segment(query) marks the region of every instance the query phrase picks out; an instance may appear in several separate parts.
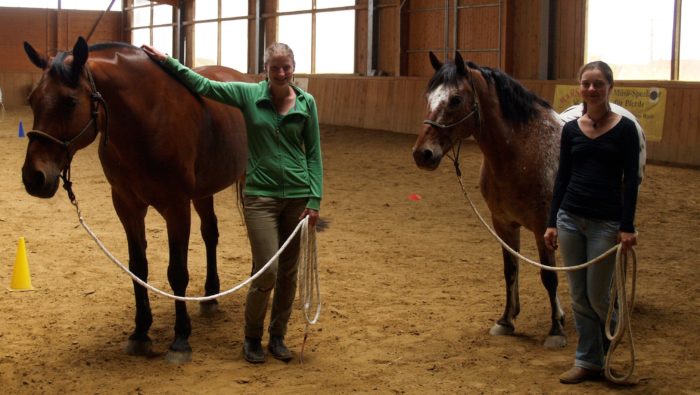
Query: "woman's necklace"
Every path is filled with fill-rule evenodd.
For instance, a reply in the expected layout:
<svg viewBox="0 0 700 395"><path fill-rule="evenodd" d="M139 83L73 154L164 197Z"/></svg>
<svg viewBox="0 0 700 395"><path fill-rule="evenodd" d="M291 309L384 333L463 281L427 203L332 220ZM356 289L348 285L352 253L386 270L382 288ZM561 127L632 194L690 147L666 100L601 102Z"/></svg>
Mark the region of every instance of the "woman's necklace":
<svg viewBox="0 0 700 395"><path fill-rule="evenodd" d="M591 119L593 128L595 129L597 128L599 123L607 119L607 118L611 111L608 109L606 109L606 111L600 118L596 119L592 118L589 113L588 117Z"/></svg>

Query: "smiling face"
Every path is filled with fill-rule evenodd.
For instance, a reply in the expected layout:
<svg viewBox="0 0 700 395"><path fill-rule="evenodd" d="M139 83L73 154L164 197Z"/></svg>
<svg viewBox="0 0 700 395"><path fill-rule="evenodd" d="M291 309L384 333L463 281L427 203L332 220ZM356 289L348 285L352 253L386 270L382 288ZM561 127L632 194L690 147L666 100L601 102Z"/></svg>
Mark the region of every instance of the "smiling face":
<svg viewBox="0 0 700 395"><path fill-rule="evenodd" d="M294 72L294 60L288 55L274 55L269 58L265 64L266 75L270 83L276 85L288 85L292 80Z"/></svg>
<svg viewBox="0 0 700 395"><path fill-rule="evenodd" d="M601 104L602 103L607 102L612 88L612 83L609 81L601 70L597 68L585 70L581 75L579 88L582 99L587 103L591 105Z"/></svg>
<svg viewBox="0 0 700 395"><path fill-rule="evenodd" d="M293 51L289 46L283 43L273 43L264 51L264 67L267 79L272 87L281 87L289 85L292 82L295 69L295 60Z"/></svg>

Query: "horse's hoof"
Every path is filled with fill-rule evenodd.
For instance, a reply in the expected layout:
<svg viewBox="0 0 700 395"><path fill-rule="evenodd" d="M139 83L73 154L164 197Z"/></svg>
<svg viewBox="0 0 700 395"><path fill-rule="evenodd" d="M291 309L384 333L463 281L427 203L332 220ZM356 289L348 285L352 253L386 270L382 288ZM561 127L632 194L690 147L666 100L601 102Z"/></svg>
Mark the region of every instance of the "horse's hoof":
<svg viewBox="0 0 700 395"><path fill-rule="evenodd" d="M559 349L564 348L567 344L567 340L565 336L557 335L555 336L548 336L545 341L544 343L544 347L550 349Z"/></svg>
<svg viewBox="0 0 700 395"><path fill-rule="evenodd" d="M166 362L177 365L186 363L191 362L192 358L192 352L182 352L170 350L166 353L165 358Z"/></svg>
<svg viewBox="0 0 700 395"><path fill-rule="evenodd" d="M498 336L509 336L514 334L514 329L513 327L501 325L497 323L491 328L489 332L491 335Z"/></svg>
<svg viewBox="0 0 700 395"><path fill-rule="evenodd" d="M218 302L216 300L212 300L212 301L201 302L200 305L200 315L203 316L212 316L219 312L218 306Z"/></svg>
<svg viewBox="0 0 700 395"><path fill-rule="evenodd" d="M150 339L146 340L135 340L129 339L126 348L126 352L128 355L139 356L147 356L152 355L152 342Z"/></svg>

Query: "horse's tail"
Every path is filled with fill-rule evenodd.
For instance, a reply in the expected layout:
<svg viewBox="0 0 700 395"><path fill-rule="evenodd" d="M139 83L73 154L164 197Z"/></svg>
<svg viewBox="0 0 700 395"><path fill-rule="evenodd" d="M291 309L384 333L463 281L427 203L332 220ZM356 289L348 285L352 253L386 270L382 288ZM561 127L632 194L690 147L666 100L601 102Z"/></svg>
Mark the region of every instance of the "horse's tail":
<svg viewBox="0 0 700 395"><path fill-rule="evenodd" d="M243 210L244 206L244 188L245 184L244 177L236 182L234 186L236 193L236 205L241 219L242 219L245 224L245 221L243 220L244 216Z"/></svg>

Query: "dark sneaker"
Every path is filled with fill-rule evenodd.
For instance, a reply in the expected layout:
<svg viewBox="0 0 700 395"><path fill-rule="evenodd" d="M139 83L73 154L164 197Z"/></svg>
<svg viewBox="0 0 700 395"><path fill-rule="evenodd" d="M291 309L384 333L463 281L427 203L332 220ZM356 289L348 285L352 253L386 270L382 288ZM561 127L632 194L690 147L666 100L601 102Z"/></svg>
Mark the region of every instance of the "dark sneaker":
<svg viewBox="0 0 700 395"><path fill-rule="evenodd" d="M246 337L245 338L243 347L244 359L250 363L257 364L265 362L265 354L261 343L261 339Z"/></svg>
<svg viewBox="0 0 700 395"><path fill-rule="evenodd" d="M284 337L276 335L271 335L269 340L268 349L274 358L281 360L285 362L289 362L293 357L292 353L287 347L284 342Z"/></svg>

